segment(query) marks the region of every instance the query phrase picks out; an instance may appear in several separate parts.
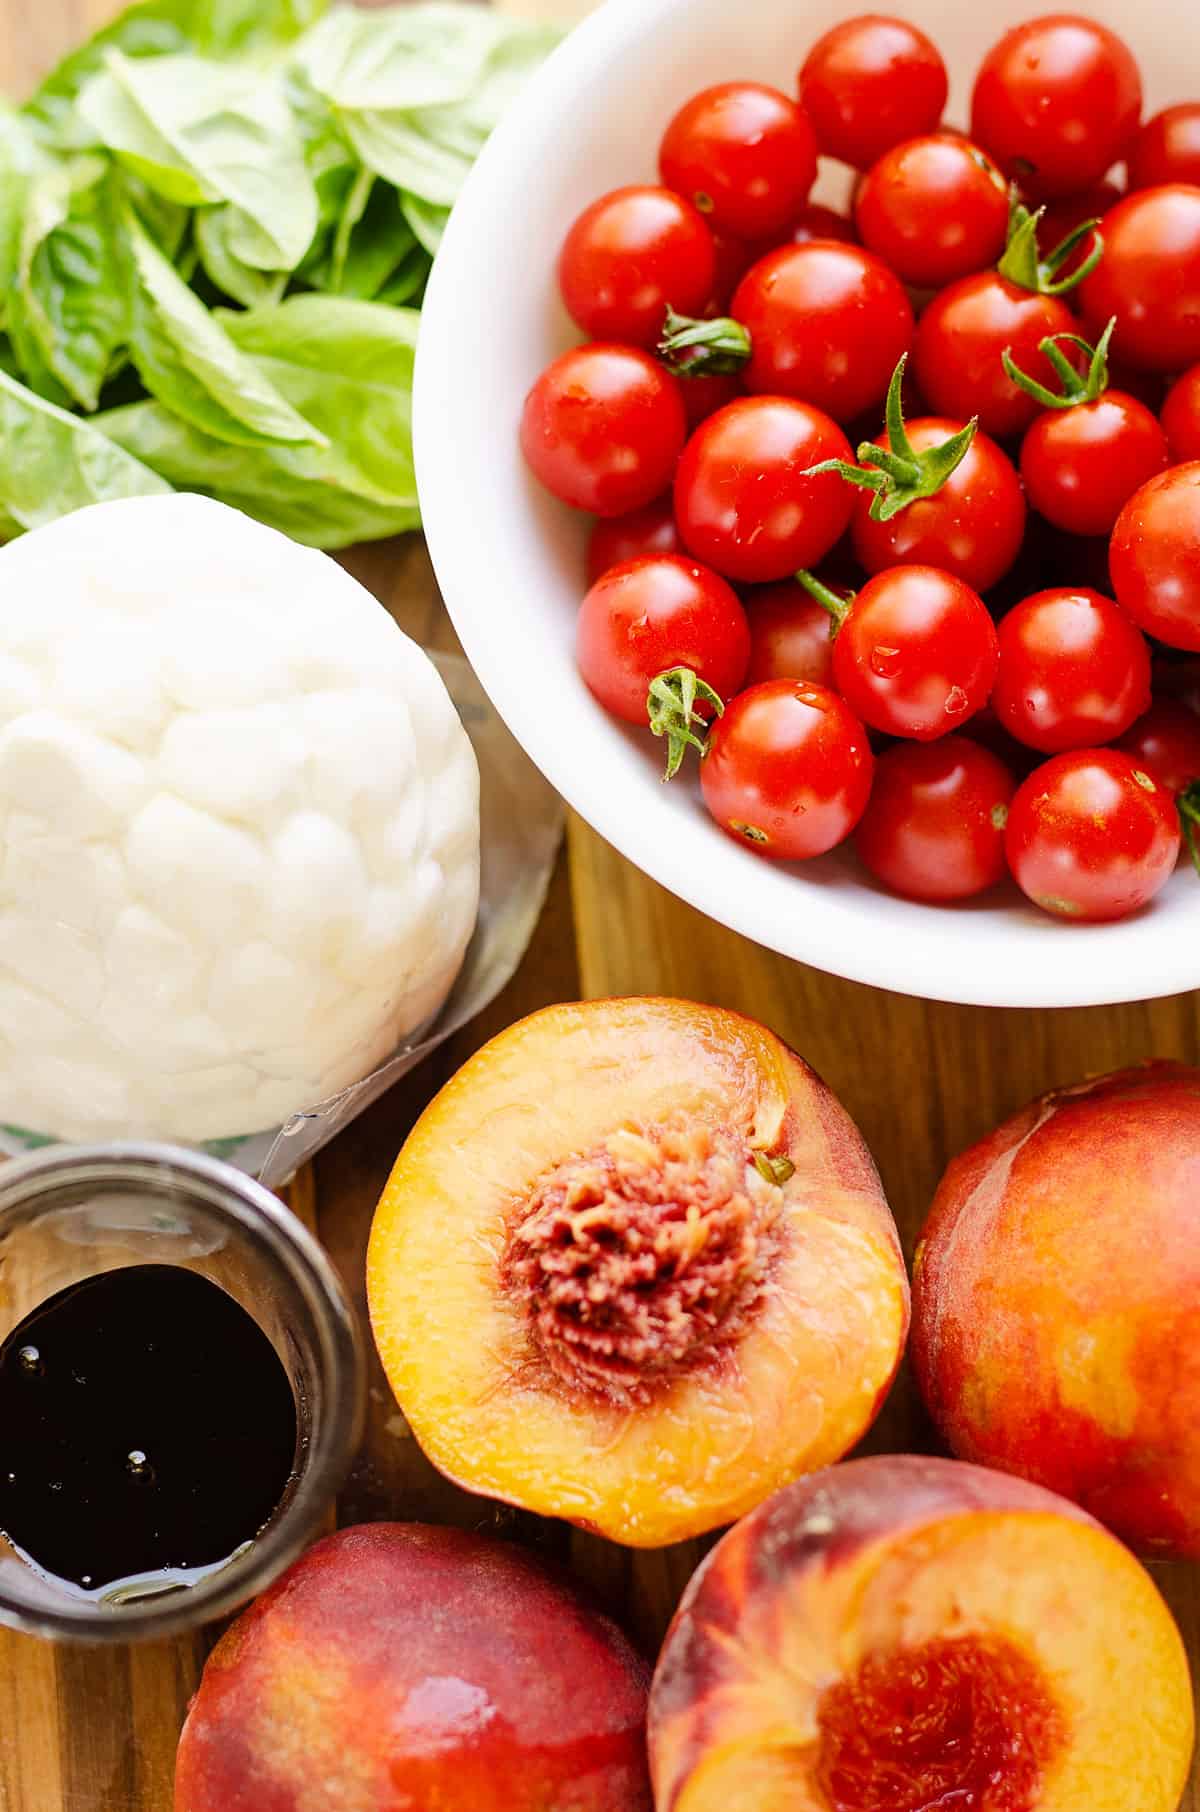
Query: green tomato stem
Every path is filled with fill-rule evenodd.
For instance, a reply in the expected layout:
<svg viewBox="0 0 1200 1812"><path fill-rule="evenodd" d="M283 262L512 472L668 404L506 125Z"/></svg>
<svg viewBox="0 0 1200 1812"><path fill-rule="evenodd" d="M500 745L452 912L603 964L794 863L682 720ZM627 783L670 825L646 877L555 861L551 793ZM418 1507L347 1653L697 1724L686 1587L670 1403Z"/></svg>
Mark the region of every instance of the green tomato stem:
<svg viewBox="0 0 1200 1812"><path fill-rule="evenodd" d="M1010 194L1010 220L1007 246L997 268L1000 275L1018 287L1037 294L1061 296L1078 286L1098 265L1104 253L1104 240L1098 229L1099 219L1091 219L1080 224L1043 258L1039 253L1038 232L1045 213L1044 207L1032 213L1020 199L1014 187ZM1093 243L1089 254L1077 271L1060 278L1058 273L1090 235Z"/></svg>
<svg viewBox="0 0 1200 1812"><path fill-rule="evenodd" d="M682 666L662 672L651 681L647 697L648 724L654 736L667 738L667 754L664 781L672 780L680 769L688 748L693 747L703 756L707 747L707 721L695 708L697 700L709 704L718 717L724 713L724 700L689 667Z"/></svg>
<svg viewBox="0 0 1200 1812"><path fill-rule="evenodd" d="M896 366L889 387L885 415L889 447L866 441L857 447L857 466L841 460L829 460L808 468L807 475L834 473L853 486L875 492L869 511L872 521L888 522L914 502L937 494L966 456L979 428L977 417L940 444L918 452L911 443L903 413L902 388L907 358L904 354Z"/></svg>
<svg viewBox="0 0 1200 1812"><path fill-rule="evenodd" d="M831 636L836 634L849 610L855 594L851 593L849 597L844 597L827 586L809 571L802 569L795 574L796 581L831 617Z"/></svg>
<svg viewBox="0 0 1200 1812"><path fill-rule="evenodd" d="M1008 347L1001 353L1004 370L1010 379L1046 409L1060 410L1094 402L1106 391L1109 381L1108 352L1116 322L1115 315L1109 322L1095 347L1078 335L1069 333L1048 336L1040 341L1038 349L1052 365L1062 385L1061 391L1056 393L1017 366ZM1088 369L1082 376L1060 347L1064 344L1076 347L1088 361Z"/></svg>
<svg viewBox="0 0 1200 1812"><path fill-rule="evenodd" d="M1200 782L1195 782L1178 796L1177 802L1184 839L1194 867L1200 874Z"/></svg>
<svg viewBox="0 0 1200 1812"><path fill-rule="evenodd" d="M750 359L752 350L751 336L745 327L730 317L704 320L683 316L668 308L661 337L657 348L660 359L678 377L729 375L739 372Z"/></svg>

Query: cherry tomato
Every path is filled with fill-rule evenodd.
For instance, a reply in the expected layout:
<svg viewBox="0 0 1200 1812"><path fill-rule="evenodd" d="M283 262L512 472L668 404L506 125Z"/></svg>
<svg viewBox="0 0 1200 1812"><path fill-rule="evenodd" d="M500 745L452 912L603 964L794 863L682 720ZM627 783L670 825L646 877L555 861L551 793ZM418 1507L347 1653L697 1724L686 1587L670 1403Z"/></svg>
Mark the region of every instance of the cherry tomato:
<svg viewBox="0 0 1200 1812"><path fill-rule="evenodd" d="M1170 646L1200 652L1200 460L1173 467L1141 487L1126 504L1114 528L1110 549L1110 570L1118 602L1144 631Z"/></svg>
<svg viewBox="0 0 1200 1812"><path fill-rule="evenodd" d="M1106 250L1100 264L1082 283L1079 294L1085 320L1093 329L1102 328L1113 315L1117 321L1115 341L1124 360L1135 367L1156 372L1177 372L1200 359L1200 188L1184 184L1169 184L1133 193L1114 207L1100 224Z"/></svg>
<svg viewBox="0 0 1200 1812"><path fill-rule="evenodd" d="M821 152L864 170L898 142L935 129L949 93L946 68L934 44L910 23L894 18L868 15L842 22L817 40L799 74L800 99L813 123Z"/></svg>
<svg viewBox="0 0 1200 1812"><path fill-rule="evenodd" d="M917 900L936 903L970 898L998 883L1007 871L1004 844L1008 809L1015 790L1014 777L992 753L964 736L951 735L929 744L902 744L888 750L878 759L871 799L856 835L856 849L864 865L893 892Z"/></svg>
<svg viewBox="0 0 1200 1812"><path fill-rule="evenodd" d="M702 424L692 437L679 464L675 490L675 511L683 541L695 556L732 580L750 583L774 582L819 562L847 528L855 502L848 486L834 473L807 476L808 467L827 460L851 458L849 444L837 424L814 407L786 398L749 397L732 403Z"/></svg>
<svg viewBox="0 0 1200 1812"><path fill-rule="evenodd" d="M910 348L914 313L899 279L877 258L859 247L824 241L779 249L753 266L737 289L730 312L751 333L752 355L741 376L751 393L792 396L812 404L844 423L882 399L899 358Z"/></svg>
<svg viewBox="0 0 1200 1812"><path fill-rule="evenodd" d="M769 248L751 243L715 229L712 231L715 259L715 276L709 312L722 315L727 313L733 294L742 278L750 268Z"/></svg>
<svg viewBox="0 0 1200 1812"><path fill-rule="evenodd" d="M535 382L525 402L520 434L523 455L538 480L557 497L574 507L604 517L622 516L651 502L670 485L686 436L686 417L678 381L640 349L600 343L573 348L553 362Z"/></svg>
<svg viewBox="0 0 1200 1812"><path fill-rule="evenodd" d="M687 316L699 313L713 296L717 258L710 230L693 205L666 188L630 185L602 197L581 214L568 233L559 257L558 276L564 303L575 322L590 337L653 348L661 335L668 306Z"/></svg>
<svg viewBox="0 0 1200 1812"><path fill-rule="evenodd" d="M1018 474L1006 454L986 434L977 433L964 459L934 496L913 502L886 523L870 519L870 493L861 493L855 507L852 530L854 554L868 573L878 574L895 565L936 565L982 593L1005 576L1021 550L1026 524L1026 506ZM918 452L941 443L962 429L962 421L928 416L907 424L910 441ZM886 433L878 444L888 447Z"/></svg>
<svg viewBox="0 0 1200 1812"><path fill-rule="evenodd" d="M672 495L668 493L629 515L597 521L589 538L587 558L587 574L589 585L593 584L613 567L644 555L680 553L682 548L675 522Z"/></svg>
<svg viewBox="0 0 1200 1812"><path fill-rule="evenodd" d="M1168 441L1171 458L1176 462L1200 460L1200 363L1183 373L1171 389L1163 405L1160 420Z"/></svg>
<svg viewBox="0 0 1200 1812"><path fill-rule="evenodd" d="M836 635L833 654L834 681L838 691L863 722L888 734L926 742L958 728L987 702L996 675L998 634L984 603L972 589L954 576L930 566L895 567L870 579L848 607Z"/></svg>
<svg viewBox="0 0 1200 1812"><path fill-rule="evenodd" d="M805 113L780 91L754 82L730 82L702 91L686 103L670 122L659 149L662 182L691 201L721 231L751 241L784 234L797 218L816 177L817 155L814 131Z"/></svg>
<svg viewBox="0 0 1200 1812"><path fill-rule="evenodd" d="M590 690L610 712L627 722L646 725L648 686L657 675L677 666L688 666L724 699L741 686L749 659L750 635L743 607L730 586L716 574L679 555L655 555L634 559L610 570L586 594L578 616L576 650L579 669Z"/></svg>
<svg viewBox="0 0 1200 1812"><path fill-rule="evenodd" d="M1009 218L1009 202L1005 180L986 154L966 140L946 134L933 134L904 142L885 153L864 178L855 200L855 219L862 242L890 265L904 283L938 288L995 263L1005 249Z"/></svg>
<svg viewBox="0 0 1200 1812"><path fill-rule="evenodd" d="M744 386L739 375L701 374L681 378L681 390L690 432L726 405L744 395Z"/></svg>
<svg viewBox="0 0 1200 1812"><path fill-rule="evenodd" d="M1095 400L1060 409L1050 409L1038 416L1026 433L1021 449L1020 468L1031 506L1053 525L1078 536L1108 535L1127 499L1145 482L1168 465L1167 439L1154 413L1133 396L1111 388Z"/></svg>
<svg viewBox="0 0 1200 1812"><path fill-rule="evenodd" d="M1062 753L1040 767L1019 788L1009 810L1005 850L1012 873L1027 896L1049 913L1082 921L1101 922L1122 919L1144 906L1170 880L1179 856L1182 834L1173 798L1128 754L1115 748Z"/></svg>
<svg viewBox="0 0 1200 1812"><path fill-rule="evenodd" d="M975 415L986 433L1002 438L1023 432L1039 412L1039 404L1008 377L1001 361L1006 349L1020 368L1049 387L1055 375L1039 348L1042 338L1078 332L1076 319L1062 299L1024 289L993 271L966 277L939 293L925 310L918 325L913 348L917 382L934 411L964 420Z"/></svg>
<svg viewBox="0 0 1200 1812"><path fill-rule="evenodd" d="M803 681L777 680L754 686L736 696L713 726L700 768L704 802L717 824L758 853L781 861L803 860L823 854L844 840L855 829L869 798L874 762L866 732L843 701L829 689Z"/></svg>
<svg viewBox="0 0 1200 1812"><path fill-rule="evenodd" d="M751 640L750 661L746 676L747 686L778 679L804 680L826 686L832 685L834 625L829 613L793 579L756 592L746 601Z"/></svg>
<svg viewBox="0 0 1200 1812"><path fill-rule="evenodd" d="M1151 693L1150 651L1143 635L1115 603L1093 590L1064 588L1042 591L1022 601L1002 619L999 628L999 667L991 703L998 719L1015 739L1046 754L1107 743L1123 734L1149 706Z"/></svg>
<svg viewBox="0 0 1200 1812"><path fill-rule="evenodd" d="M847 216L823 204L809 201L803 208L792 231L792 243L799 245L807 244L817 240L832 240L847 244L858 244L858 235L853 221Z"/></svg>
<svg viewBox="0 0 1200 1812"><path fill-rule="evenodd" d="M1172 183L1200 184L1200 102L1190 102L1169 107L1156 114L1143 124L1134 141L1129 156L1129 180L1131 191Z"/></svg>
<svg viewBox="0 0 1200 1812"><path fill-rule="evenodd" d="M1116 746L1132 756L1139 767L1147 771L1173 796L1177 796L1200 778L1200 718L1183 704L1169 698L1155 700L1146 714L1140 718L1120 740Z"/></svg>
<svg viewBox="0 0 1200 1812"><path fill-rule="evenodd" d="M1138 125L1142 101L1141 77L1135 58L1122 40L1096 21L1069 15L1053 15L1027 22L1006 33L984 59L976 79L972 98L971 135L1030 193L1043 198L1071 194L1099 182L1124 153Z"/></svg>

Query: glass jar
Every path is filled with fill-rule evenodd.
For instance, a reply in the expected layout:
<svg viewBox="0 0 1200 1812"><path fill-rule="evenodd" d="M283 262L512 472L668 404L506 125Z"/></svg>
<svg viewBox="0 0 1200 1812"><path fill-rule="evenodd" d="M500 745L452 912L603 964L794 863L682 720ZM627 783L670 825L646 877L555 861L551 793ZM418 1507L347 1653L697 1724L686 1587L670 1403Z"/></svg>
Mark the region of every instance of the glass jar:
<svg viewBox="0 0 1200 1812"><path fill-rule="evenodd" d="M114 1269L145 1264L180 1266L203 1276L232 1296L268 1336L291 1382L297 1413L297 1441L291 1476L276 1511L258 1536L223 1566L188 1584L113 1604L44 1577L0 1536L0 1622L16 1629L63 1640L122 1643L168 1637L229 1613L264 1589L315 1537L361 1439L365 1396L363 1349L354 1313L339 1279L317 1242L278 1198L244 1174L211 1157L165 1145L133 1142L91 1147L57 1146L0 1167L0 1342L41 1303L65 1288Z"/></svg>

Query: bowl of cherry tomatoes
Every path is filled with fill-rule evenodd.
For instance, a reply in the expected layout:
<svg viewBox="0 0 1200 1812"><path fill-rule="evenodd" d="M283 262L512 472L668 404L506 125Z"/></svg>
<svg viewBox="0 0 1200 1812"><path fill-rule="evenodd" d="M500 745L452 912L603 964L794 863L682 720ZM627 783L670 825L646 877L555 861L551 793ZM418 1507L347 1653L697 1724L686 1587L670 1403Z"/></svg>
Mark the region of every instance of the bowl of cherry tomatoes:
<svg viewBox="0 0 1200 1812"><path fill-rule="evenodd" d="M831 0L609 0L555 52L490 141L451 217L424 309L414 395L418 484L433 563L464 648L510 729L576 812L648 875L716 920L788 956L875 986L966 1004L1068 1006L1147 998L1200 987L1200 616L1200 55L1184 0L1043 16L1014 0L984 10L916 0L900 16L856 15Z"/></svg>

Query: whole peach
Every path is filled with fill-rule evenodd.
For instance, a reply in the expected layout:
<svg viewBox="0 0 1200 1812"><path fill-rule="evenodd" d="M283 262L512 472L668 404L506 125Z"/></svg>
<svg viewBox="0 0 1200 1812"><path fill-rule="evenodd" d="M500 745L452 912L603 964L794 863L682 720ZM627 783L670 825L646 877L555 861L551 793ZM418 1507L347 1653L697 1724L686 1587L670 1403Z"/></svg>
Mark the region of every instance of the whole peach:
<svg viewBox="0 0 1200 1812"><path fill-rule="evenodd" d="M517 1548L451 1529L384 1523L345 1529L317 1544L231 1627L209 1659L182 1733L176 1772L175 1812L422 1812L650 1812L644 1728L648 1669L614 1625L589 1607L574 1589Z"/></svg>
<svg viewBox="0 0 1200 1812"><path fill-rule="evenodd" d="M937 1193L916 1258L913 1347L916 1370L931 1412L956 1454L1031 1478L1074 1500L1140 1550L1200 1557L1200 1070L1161 1062L1060 1091L1037 1101L950 1165Z"/></svg>

